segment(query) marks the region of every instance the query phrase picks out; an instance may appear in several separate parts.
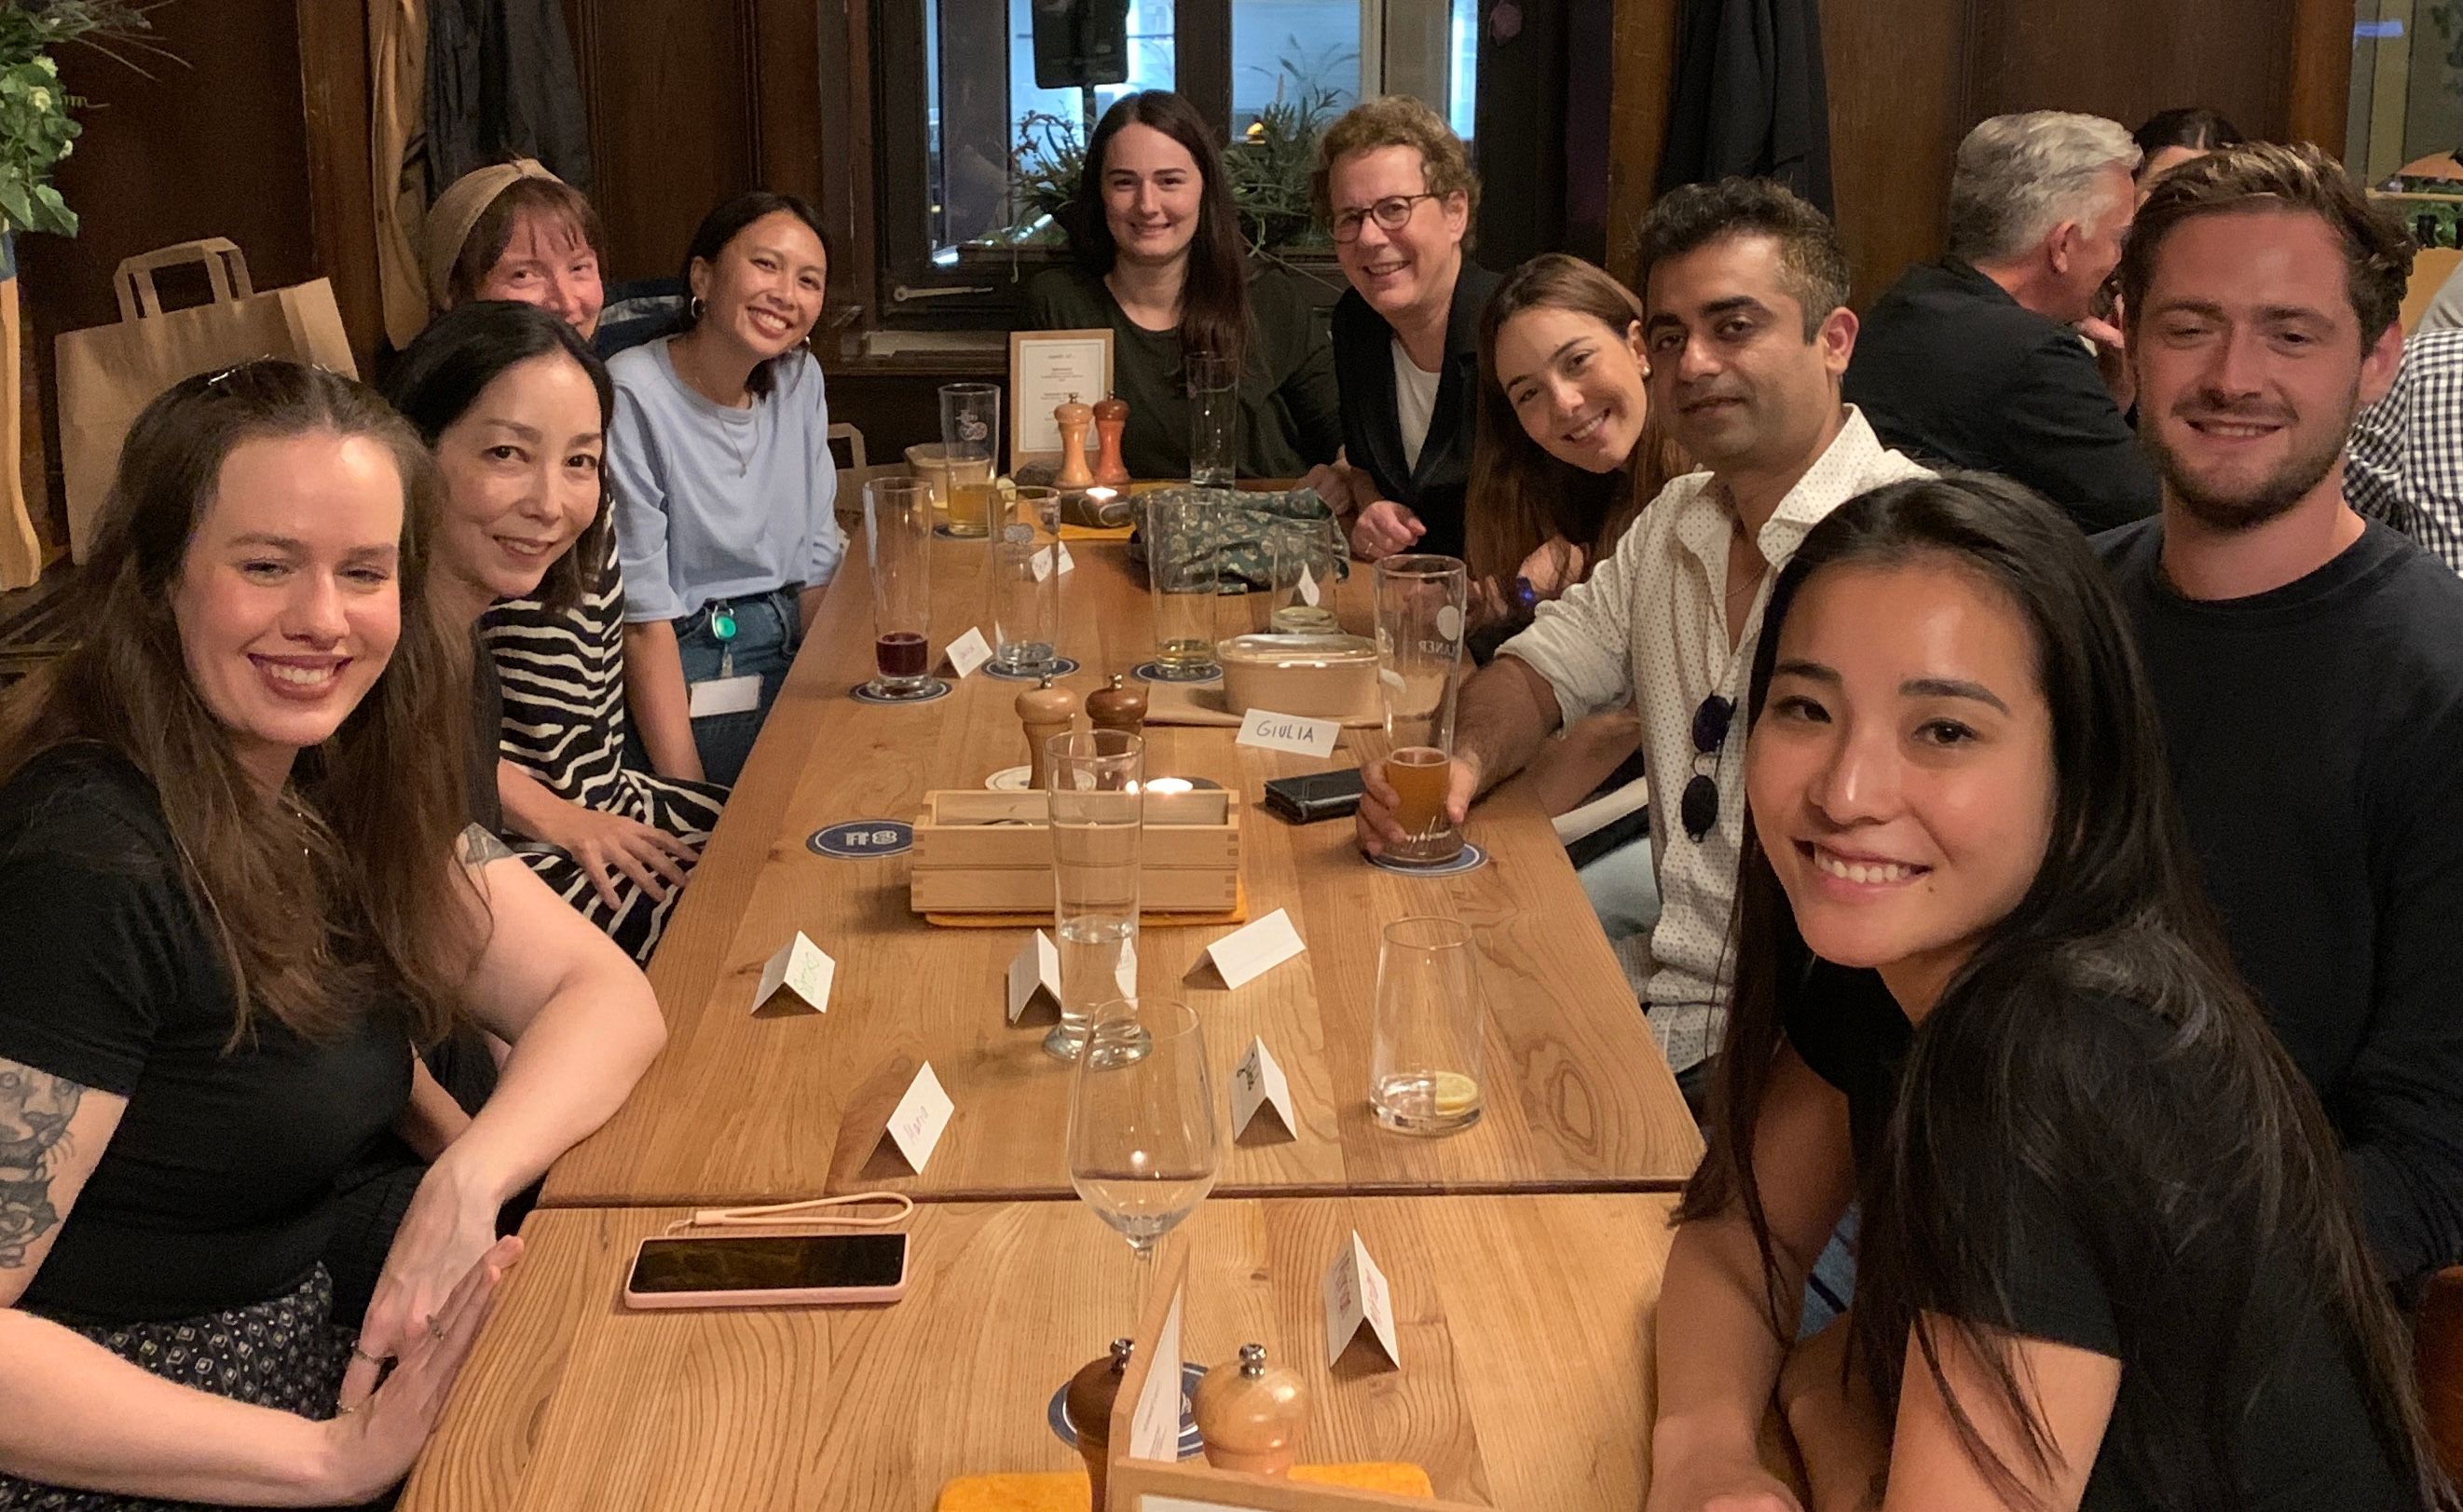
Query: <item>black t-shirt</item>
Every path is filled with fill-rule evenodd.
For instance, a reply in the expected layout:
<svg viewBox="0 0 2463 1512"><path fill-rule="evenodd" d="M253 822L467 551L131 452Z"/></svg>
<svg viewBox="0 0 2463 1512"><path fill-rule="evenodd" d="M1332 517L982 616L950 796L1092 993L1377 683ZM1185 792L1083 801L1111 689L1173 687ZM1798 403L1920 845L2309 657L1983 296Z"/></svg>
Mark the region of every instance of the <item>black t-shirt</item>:
<svg viewBox="0 0 2463 1512"><path fill-rule="evenodd" d="M1408 507L1426 528L1413 551L1460 556L1465 552L1468 477L1475 437L1478 392L1477 323L1482 309L1502 279L1464 258L1452 291L1442 369L1428 428L1415 464L1407 460L1400 422L1393 352L1395 330L1353 289L1337 300L1331 329L1347 461L1369 474L1383 497Z"/></svg>
<svg viewBox="0 0 2463 1512"><path fill-rule="evenodd" d="M2162 575L2160 520L2097 538L2136 630L2206 894L2220 915L2235 961L2339 1131L2374 1250L2393 1282L2463 1260L2463 581L2382 523L2316 572L2269 593L2223 602L2186 599Z"/></svg>
<svg viewBox="0 0 2463 1512"><path fill-rule="evenodd" d="M336 1177L395 1117L409 1094L410 1049L403 1016L379 1004L333 1044L310 1045L260 1014L251 1042L227 1051L234 1018L229 980L179 875L176 852L150 784L121 758L84 745L41 754L0 787L0 1057L129 1100L122 1116L22 1300L28 1309L74 1321L114 1323L184 1318L263 1301L294 1286L318 1260L331 1228Z"/></svg>
<svg viewBox="0 0 2463 1512"><path fill-rule="evenodd" d="M1927 1054L1932 1086L1905 1084L1914 1029L1874 974L1821 966L1819 991L1806 994L1783 1025L1790 1043L1813 1070L1847 1096L1868 1235L1883 1196L1875 1190L1882 1138L1903 1096L1907 1101L1910 1200L1939 1221L1906 1224L1910 1236L1997 1232L2008 1260L2002 1278L2017 1333L2118 1358L2123 1371L2112 1421L2090 1475L2081 1512L2138 1512L2165 1501L2117 1449L2125 1423L2163 1423L2203 1444L2202 1425L2179 1422L2180 1404L2159 1400L2134 1360L2198 1355L2231 1328L2238 1333L2223 1380L2234 1391L2262 1381L2233 1457L2250 1512L2416 1507L2374 1436L2360 1381L2293 1254L2273 1244L2266 1218L2209 1155L2225 1145L2220 1120L2239 1117L2230 1074L2202 1058L2170 1050L2170 1029L2144 1006L2096 992L2069 991L2035 1026L2080 1046L2063 1063L2085 1069L2077 1081L2025 1088L2026 1110L2055 1128L2077 1128L2051 1170L2029 1172L2008 1154L1950 1145L1924 1110L1937 1099L1973 1099L1994 1081L1985 1057L2028 1050L1929 1020L1925 1031L1963 1036ZM2198 1317L2199 1299L2225 1291L2223 1280L2255 1263L2250 1309L2240 1316ZM2132 1119L2095 1121L2094 1109L2132 1105ZM2170 1290L2189 1300L2177 1307L2148 1307ZM1945 1312L1933 1298L1913 1297L1915 1308Z"/></svg>

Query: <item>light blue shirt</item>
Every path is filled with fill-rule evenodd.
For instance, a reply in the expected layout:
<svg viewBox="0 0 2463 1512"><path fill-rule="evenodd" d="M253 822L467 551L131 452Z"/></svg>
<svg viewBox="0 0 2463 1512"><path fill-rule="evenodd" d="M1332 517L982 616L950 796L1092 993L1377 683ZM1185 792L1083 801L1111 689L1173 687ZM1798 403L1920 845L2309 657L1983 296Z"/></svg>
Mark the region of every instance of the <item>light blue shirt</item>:
<svg viewBox="0 0 2463 1512"><path fill-rule="evenodd" d="M624 619L635 623L684 618L714 601L753 596L792 585L817 586L829 582L845 551L846 536L835 518L836 464L827 446L828 419L821 368L808 352L773 365L777 385L746 410L716 405L683 383L671 365L666 337L621 353L607 364L616 388L616 406L607 447L625 591Z"/></svg>

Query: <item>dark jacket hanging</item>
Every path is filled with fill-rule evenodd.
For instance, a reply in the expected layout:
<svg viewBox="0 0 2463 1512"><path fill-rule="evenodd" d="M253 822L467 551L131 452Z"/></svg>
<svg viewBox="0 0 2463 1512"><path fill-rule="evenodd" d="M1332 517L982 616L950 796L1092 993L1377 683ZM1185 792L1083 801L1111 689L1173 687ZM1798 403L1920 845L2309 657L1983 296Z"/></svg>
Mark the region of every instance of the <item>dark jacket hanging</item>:
<svg viewBox="0 0 2463 1512"><path fill-rule="evenodd" d="M1681 13L1669 119L1656 192L1733 175L1774 178L1826 213L1833 210L1828 123L1819 0L1686 0Z"/></svg>
<svg viewBox="0 0 2463 1512"><path fill-rule="evenodd" d="M468 171L514 157L534 157L567 183L587 193L591 181L587 119L560 0L429 0L425 117L430 194L439 194Z"/></svg>

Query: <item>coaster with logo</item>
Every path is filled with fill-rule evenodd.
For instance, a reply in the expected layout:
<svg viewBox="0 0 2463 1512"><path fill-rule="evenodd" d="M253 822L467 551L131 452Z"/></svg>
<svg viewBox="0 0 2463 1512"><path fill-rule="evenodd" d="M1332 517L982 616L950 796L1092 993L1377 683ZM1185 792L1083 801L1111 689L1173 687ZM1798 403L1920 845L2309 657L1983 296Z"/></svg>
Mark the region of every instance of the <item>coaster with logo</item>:
<svg viewBox="0 0 2463 1512"><path fill-rule="evenodd" d="M1475 844L1466 841L1460 854L1450 861L1435 865L1404 865L1387 860L1381 856L1369 858L1370 864L1398 875L1426 877L1456 875L1478 869L1489 860L1487 853Z"/></svg>

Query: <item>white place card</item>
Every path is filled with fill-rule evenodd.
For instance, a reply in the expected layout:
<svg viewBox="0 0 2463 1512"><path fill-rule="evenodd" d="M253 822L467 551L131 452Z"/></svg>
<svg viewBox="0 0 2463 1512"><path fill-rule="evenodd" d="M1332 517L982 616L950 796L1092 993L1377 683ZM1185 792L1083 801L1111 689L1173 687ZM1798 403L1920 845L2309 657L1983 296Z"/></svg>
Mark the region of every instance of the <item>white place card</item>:
<svg viewBox="0 0 2463 1512"><path fill-rule="evenodd" d="M1235 1142L1247 1129L1261 1108L1271 1108L1285 1132L1297 1136L1298 1127L1291 1100L1287 1078L1259 1036L1253 1038L1249 1048L1234 1069L1232 1080L1233 1135Z"/></svg>
<svg viewBox="0 0 2463 1512"><path fill-rule="evenodd" d="M943 1089L928 1062L923 1065L887 1122L887 1134L912 1170L920 1175L938 1143L953 1112L953 1103Z"/></svg>
<svg viewBox="0 0 2463 1512"><path fill-rule="evenodd" d="M772 957L763 969L751 1010L759 1013L783 987L811 1011L825 1012L835 975L834 960L798 931L792 940Z"/></svg>
<svg viewBox="0 0 2463 1512"><path fill-rule="evenodd" d="M1134 1458L1169 1463L1177 1462L1182 1417L1183 1385L1180 1347L1185 1291L1176 1288L1152 1345L1148 1367L1132 1415L1128 1454Z"/></svg>
<svg viewBox="0 0 2463 1512"><path fill-rule="evenodd" d="M1059 962L1057 947L1046 932L1036 929L1010 965L1007 976L1008 1021L1015 1025L1027 1005L1038 997L1045 998L1056 1010L1061 1003Z"/></svg>
<svg viewBox="0 0 2463 1512"><path fill-rule="evenodd" d="M992 659L992 651L980 627L971 627L949 643L946 654L954 674L962 680L978 670Z"/></svg>
<svg viewBox="0 0 2463 1512"><path fill-rule="evenodd" d="M1305 945L1284 909L1279 908L1210 944L1196 964L1201 967L1210 962L1228 988L1236 989L1275 966L1302 953Z"/></svg>
<svg viewBox="0 0 2463 1512"><path fill-rule="evenodd" d="M1398 1338L1392 1317L1390 1288L1355 1230L1326 1273L1323 1284L1326 1331L1326 1354L1329 1367L1337 1361L1365 1322L1385 1357L1399 1369Z"/></svg>
<svg viewBox="0 0 2463 1512"><path fill-rule="evenodd" d="M1031 559L1033 575L1037 583L1046 580L1057 572L1065 573L1074 569L1074 561L1066 543L1056 543L1053 547L1038 549Z"/></svg>
<svg viewBox="0 0 2463 1512"><path fill-rule="evenodd" d="M1252 707L1245 715L1235 742L1240 745L1322 757L1332 754L1342 728L1340 722L1305 718Z"/></svg>

